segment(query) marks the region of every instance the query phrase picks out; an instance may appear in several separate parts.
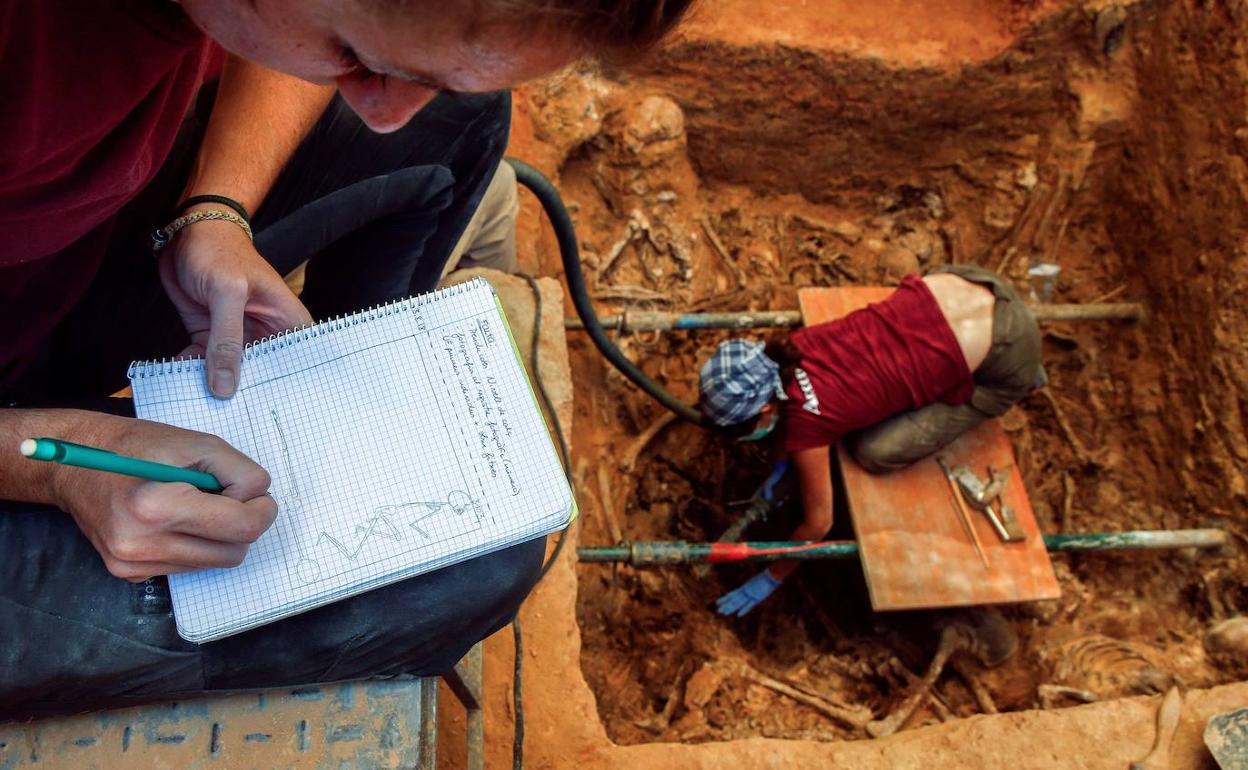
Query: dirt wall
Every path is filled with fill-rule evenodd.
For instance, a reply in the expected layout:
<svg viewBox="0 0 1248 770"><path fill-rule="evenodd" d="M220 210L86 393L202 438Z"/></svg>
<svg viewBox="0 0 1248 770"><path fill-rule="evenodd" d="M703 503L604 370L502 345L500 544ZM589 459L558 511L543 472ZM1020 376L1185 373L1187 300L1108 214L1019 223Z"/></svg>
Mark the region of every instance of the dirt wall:
<svg viewBox="0 0 1248 770"><path fill-rule="evenodd" d="M1144 343L1149 355L1174 363L1159 371L1161 396L1168 404L1158 417L1165 430L1152 433L1151 452L1157 461L1154 469L1166 487L1184 496L1205 515L1231 518L1237 527L1244 525L1246 443L1244 399L1248 394L1248 348L1245 344L1248 211L1248 112L1248 53L1243 32L1248 28L1248 4L1231 1L1151 4L1133 20L1134 43L1126 53L1137 74L1133 117L1112 147L1106 149L1105 209L1110 237L1155 313Z"/></svg>

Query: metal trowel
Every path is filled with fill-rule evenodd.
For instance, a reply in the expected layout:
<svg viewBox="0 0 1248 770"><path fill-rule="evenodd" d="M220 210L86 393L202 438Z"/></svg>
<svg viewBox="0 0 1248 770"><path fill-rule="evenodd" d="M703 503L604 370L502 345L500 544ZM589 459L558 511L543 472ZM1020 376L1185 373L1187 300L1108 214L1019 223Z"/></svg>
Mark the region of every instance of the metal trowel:
<svg viewBox="0 0 1248 770"><path fill-rule="evenodd" d="M986 482L967 466L960 466L952 471L963 498L972 506L984 514L1002 541L1007 542L1020 542L1026 540L1026 533L1013 510L999 501L1012 472L1012 465L998 471L989 468L989 480Z"/></svg>

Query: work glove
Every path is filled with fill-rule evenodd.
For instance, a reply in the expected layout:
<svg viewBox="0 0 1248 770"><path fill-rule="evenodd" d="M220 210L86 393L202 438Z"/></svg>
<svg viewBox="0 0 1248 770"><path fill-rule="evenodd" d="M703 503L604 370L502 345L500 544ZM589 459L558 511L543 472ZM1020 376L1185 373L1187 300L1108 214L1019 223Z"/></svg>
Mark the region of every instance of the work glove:
<svg viewBox="0 0 1248 770"><path fill-rule="evenodd" d="M766 501L771 502L775 501L776 497L776 488L790 468L791 461L787 459L776 462L770 475L765 481L756 496L760 494Z"/></svg>
<svg viewBox="0 0 1248 770"><path fill-rule="evenodd" d="M721 596L716 603L718 613L727 616L743 617L773 593L784 581L773 578L768 569L764 569L737 588Z"/></svg>

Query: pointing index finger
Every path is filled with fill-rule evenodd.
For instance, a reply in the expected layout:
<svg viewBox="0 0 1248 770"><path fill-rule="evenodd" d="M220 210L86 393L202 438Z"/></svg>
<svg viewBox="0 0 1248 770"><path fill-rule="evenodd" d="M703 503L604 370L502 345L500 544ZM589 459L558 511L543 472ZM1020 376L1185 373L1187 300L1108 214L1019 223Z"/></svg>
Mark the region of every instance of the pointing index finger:
<svg viewBox="0 0 1248 770"><path fill-rule="evenodd" d="M209 389L217 398L230 398L236 392L243 348L244 318L247 296L246 284L240 286L228 285L216 287L210 303L210 327L206 350L206 371Z"/></svg>

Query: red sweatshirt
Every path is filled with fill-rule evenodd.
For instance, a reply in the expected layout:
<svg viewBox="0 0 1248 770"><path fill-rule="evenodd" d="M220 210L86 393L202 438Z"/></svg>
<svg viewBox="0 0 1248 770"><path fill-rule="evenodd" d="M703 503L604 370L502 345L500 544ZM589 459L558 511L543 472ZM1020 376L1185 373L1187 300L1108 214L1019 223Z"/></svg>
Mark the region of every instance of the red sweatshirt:
<svg viewBox="0 0 1248 770"><path fill-rule="evenodd" d="M956 405L968 401L974 388L973 378L955 336L928 287L917 274L906 277L897 291L884 300L839 319L801 329L790 336L802 356L797 376L783 383L788 400L781 402L785 434L784 447L787 452L835 444L845 433L875 424L898 413L922 407L939 400Z"/></svg>
<svg viewBox="0 0 1248 770"><path fill-rule="evenodd" d="M0 0L0 205L0 387L12 382L42 341L85 291L102 262L118 211L152 180L165 158L208 70L220 60L220 51L190 23L177 5L165 0Z"/></svg>

